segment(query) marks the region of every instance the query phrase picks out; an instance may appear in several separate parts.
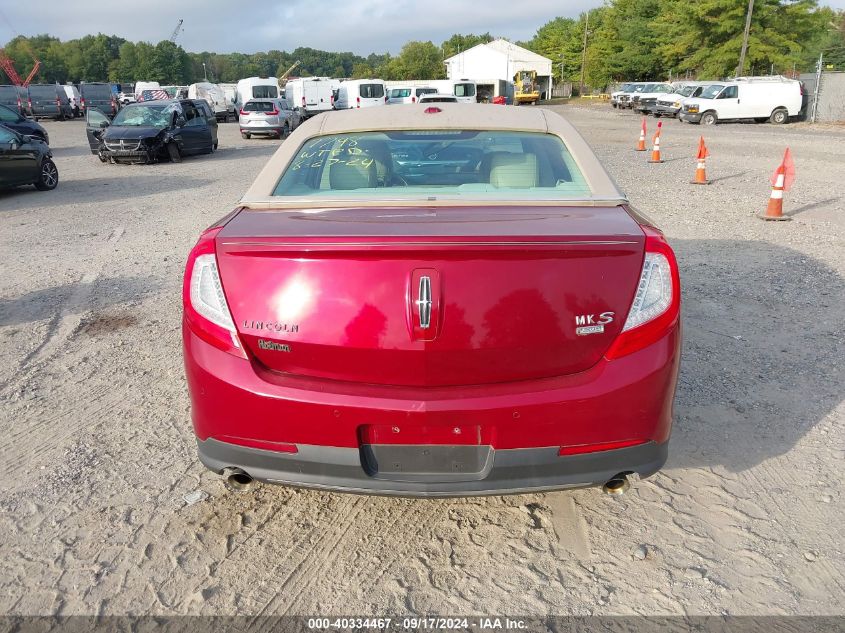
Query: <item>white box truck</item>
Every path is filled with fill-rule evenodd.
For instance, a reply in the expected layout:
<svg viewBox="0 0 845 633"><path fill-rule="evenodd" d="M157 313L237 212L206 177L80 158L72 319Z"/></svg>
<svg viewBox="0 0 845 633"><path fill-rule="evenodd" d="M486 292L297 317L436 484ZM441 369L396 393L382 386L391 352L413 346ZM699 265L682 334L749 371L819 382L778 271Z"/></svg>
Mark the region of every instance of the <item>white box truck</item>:
<svg viewBox="0 0 845 633"><path fill-rule="evenodd" d="M284 95L291 108L299 110L303 118L309 117L322 112L334 109L334 93L342 82L328 77L306 77L288 80L284 88Z"/></svg>
<svg viewBox="0 0 845 633"><path fill-rule="evenodd" d="M335 100L335 109L349 109L382 106L386 105L387 98L384 80L378 79L358 79L356 80L346 80L339 83Z"/></svg>
<svg viewBox="0 0 845 633"><path fill-rule="evenodd" d="M766 76L764 77L742 77L722 82L715 82L704 89L698 97L685 99L679 117L682 121L711 125L721 121L750 119L758 122L769 121L776 124L784 124L801 113L803 99L803 87L800 82L780 76Z"/></svg>

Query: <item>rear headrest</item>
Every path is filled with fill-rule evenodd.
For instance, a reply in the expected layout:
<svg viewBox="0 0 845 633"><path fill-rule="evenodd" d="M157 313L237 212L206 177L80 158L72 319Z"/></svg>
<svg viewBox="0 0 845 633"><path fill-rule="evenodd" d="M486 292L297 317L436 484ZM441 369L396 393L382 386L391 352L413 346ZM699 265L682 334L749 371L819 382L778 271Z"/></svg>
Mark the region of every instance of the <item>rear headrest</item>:
<svg viewBox="0 0 845 633"><path fill-rule="evenodd" d="M539 174L538 163L536 154L530 153L497 153L492 156L490 171L490 184L496 187L505 188L529 188L539 186Z"/></svg>
<svg viewBox="0 0 845 633"><path fill-rule="evenodd" d="M377 186L377 176L375 163L370 156L358 154L356 155L344 154L339 162L331 164L329 176L331 190L350 190L364 188L372 188Z"/></svg>

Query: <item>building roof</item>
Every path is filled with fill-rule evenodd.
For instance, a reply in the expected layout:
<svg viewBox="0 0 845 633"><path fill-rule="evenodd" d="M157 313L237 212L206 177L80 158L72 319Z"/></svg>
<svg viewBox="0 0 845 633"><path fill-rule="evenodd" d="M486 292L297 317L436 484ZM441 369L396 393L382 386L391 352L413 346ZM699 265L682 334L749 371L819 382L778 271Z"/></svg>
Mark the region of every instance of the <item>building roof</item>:
<svg viewBox="0 0 845 633"><path fill-rule="evenodd" d="M483 43L448 58L444 61L447 63L459 57L468 51L480 48L485 48L493 50L505 55L514 61L530 62L539 63L537 62L551 63L550 59L533 52L503 39L498 39L487 43Z"/></svg>

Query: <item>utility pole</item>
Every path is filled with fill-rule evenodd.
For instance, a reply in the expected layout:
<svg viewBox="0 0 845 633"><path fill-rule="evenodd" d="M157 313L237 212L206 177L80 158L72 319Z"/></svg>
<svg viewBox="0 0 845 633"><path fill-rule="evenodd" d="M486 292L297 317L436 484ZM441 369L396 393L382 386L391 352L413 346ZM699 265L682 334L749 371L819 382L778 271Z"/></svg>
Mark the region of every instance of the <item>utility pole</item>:
<svg viewBox="0 0 845 633"><path fill-rule="evenodd" d="M582 56L581 73L579 91L579 96L583 96L585 83L586 60L588 31L589 11L586 12L583 42Z"/></svg>
<svg viewBox="0 0 845 633"><path fill-rule="evenodd" d="M208 80L206 64L205 62L202 62L202 64L204 71L204 79L207 83L208 81Z"/></svg>
<svg viewBox="0 0 845 633"><path fill-rule="evenodd" d="M754 4L754 0L749 0L742 46L740 56L738 71L737 75L741 77L744 71L744 67L747 49Z"/></svg>

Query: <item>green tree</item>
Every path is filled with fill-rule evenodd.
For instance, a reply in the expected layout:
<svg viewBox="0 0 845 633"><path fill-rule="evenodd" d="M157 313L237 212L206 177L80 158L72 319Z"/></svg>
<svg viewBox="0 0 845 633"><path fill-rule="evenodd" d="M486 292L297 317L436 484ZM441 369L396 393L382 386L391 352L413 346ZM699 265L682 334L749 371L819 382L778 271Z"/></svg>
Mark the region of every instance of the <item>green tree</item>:
<svg viewBox="0 0 845 633"><path fill-rule="evenodd" d="M391 79L437 79L445 77L445 69L440 49L430 41L412 41L405 44L401 50L400 54L386 66Z"/></svg>
<svg viewBox="0 0 845 633"><path fill-rule="evenodd" d="M455 34L441 44L442 58L446 59L480 44L493 41L494 37L488 32L481 35L469 34L465 35L459 34Z"/></svg>

